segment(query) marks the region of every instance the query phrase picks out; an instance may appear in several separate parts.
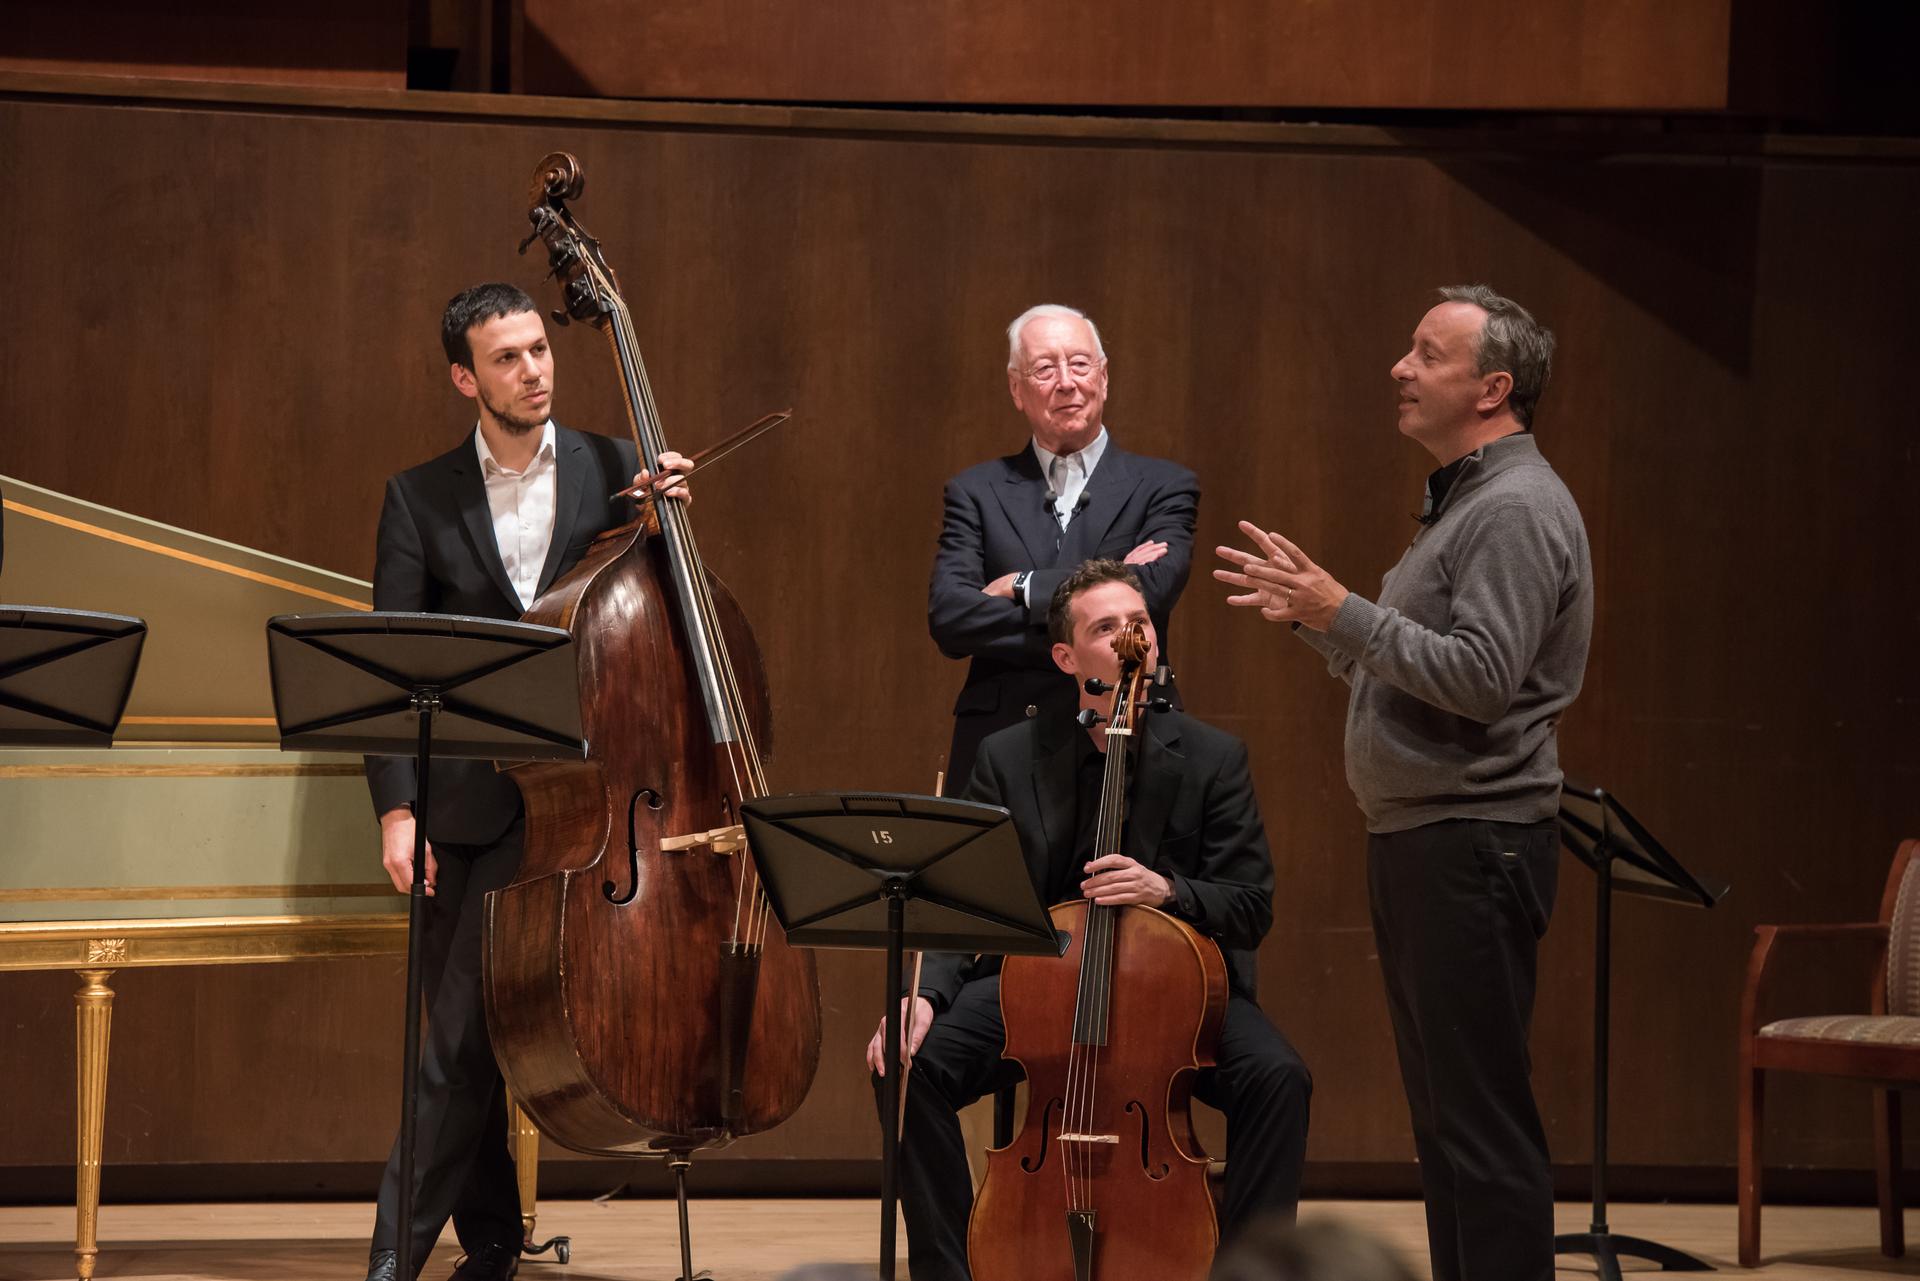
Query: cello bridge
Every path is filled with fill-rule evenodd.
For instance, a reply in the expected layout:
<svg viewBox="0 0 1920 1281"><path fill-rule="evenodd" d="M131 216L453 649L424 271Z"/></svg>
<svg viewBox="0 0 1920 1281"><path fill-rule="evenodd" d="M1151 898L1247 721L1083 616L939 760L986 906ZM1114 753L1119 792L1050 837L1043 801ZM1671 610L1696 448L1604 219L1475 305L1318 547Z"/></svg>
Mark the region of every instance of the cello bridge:
<svg viewBox="0 0 1920 1281"><path fill-rule="evenodd" d="M735 824L728 826L690 834L662 839L660 847L663 853L686 853L705 847L713 853L726 855L735 854L745 847L746 842L743 825Z"/></svg>
<svg viewBox="0 0 1920 1281"><path fill-rule="evenodd" d="M1057 1141L1061 1143L1104 1144L1119 1144L1119 1135L1080 1133L1064 1133L1059 1135Z"/></svg>

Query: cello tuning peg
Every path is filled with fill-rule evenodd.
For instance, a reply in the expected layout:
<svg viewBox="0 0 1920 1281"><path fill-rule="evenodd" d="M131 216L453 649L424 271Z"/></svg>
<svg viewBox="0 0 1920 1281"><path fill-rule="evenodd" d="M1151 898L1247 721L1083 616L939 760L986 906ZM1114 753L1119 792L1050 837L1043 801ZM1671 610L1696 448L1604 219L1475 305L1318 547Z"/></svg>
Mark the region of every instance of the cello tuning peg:
<svg viewBox="0 0 1920 1281"><path fill-rule="evenodd" d="M1174 674L1169 666L1161 665L1155 669L1151 682L1157 686L1165 686L1173 680Z"/></svg>
<svg viewBox="0 0 1920 1281"><path fill-rule="evenodd" d="M570 322L570 317L564 308L555 308L550 311L550 315L557 327L566 327Z"/></svg>
<svg viewBox="0 0 1920 1281"><path fill-rule="evenodd" d="M1088 693L1096 695L1103 694L1111 691L1114 686L1096 677L1088 677L1084 683L1084 688Z"/></svg>
<svg viewBox="0 0 1920 1281"><path fill-rule="evenodd" d="M1078 712L1075 717L1076 722L1084 728L1092 728L1106 719L1093 709L1087 708Z"/></svg>
<svg viewBox="0 0 1920 1281"><path fill-rule="evenodd" d="M1150 700L1147 705L1149 710L1156 713L1171 711L1172 707L1171 701L1163 697L1157 697Z"/></svg>

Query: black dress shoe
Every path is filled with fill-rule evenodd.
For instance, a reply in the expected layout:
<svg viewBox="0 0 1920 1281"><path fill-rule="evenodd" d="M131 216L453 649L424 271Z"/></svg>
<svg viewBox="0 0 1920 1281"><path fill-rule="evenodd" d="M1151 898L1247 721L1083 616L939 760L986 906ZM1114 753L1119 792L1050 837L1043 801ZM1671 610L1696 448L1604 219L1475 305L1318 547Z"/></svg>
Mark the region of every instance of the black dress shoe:
<svg viewBox="0 0 1920 1281"><path fill-rule="evenodd" d="M369 1270L365 1281L398 1281L398 1263L397 1252L393 1250L378 1250L371 1253Z"/></svg>
<svg viewBox="0 0 1920 1281"><path fill-rule="evenodd" d="M515 1276L520 1259L518 1243L507 1245L488 1243L474 1249L461 1261L449 1281L504 1281Z"/></svg>

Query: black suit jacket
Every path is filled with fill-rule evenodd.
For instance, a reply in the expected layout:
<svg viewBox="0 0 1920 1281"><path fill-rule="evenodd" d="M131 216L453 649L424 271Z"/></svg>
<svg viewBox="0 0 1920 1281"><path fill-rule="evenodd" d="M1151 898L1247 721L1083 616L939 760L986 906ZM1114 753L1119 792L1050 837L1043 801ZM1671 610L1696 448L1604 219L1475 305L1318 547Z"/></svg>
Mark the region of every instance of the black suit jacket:
<svg viewBox="0 0 1920 1281"><path fill-rule="evenodd" d="M477 451L470 432L454 450L389 479L378 530L373 596L375 609L517 619L523 612L499 554ZM555 426L556 493L553 539L537 585L541 593L578 561L596 535L635 518L631 500L609 500L607 496L629 486L638 469L633 443ZM519 789L488 761L447 760L434 763L426 824L429 841L453 844L487 844L498 838L522 812ZM411 758L368 756L366 770L376 815L415 801L415 764Z"/></svg>
<svg viewBox="0 0 1920 1281"><path fill-rule="evenodd" d="M1188 578L1200 487L1193 472L1175 463L1122 451L1112 437L1086 487L1086 504L1063 533L1045 505L1050 491L1031 443L1017 454L980 464L954 477L945 488L943 527L931 579L928 608L929 632L945 656L972 660L954 708L956 720L948 762L949 778L968 778L979 742L987 735L1027 717L1029 705L1040 711L1071 709L1077 702L1072 682L1053 663L1045 625L1053 591L1086 559L1121 558L1144 541L1165 541L1169 550L1160 560L1136 568L1165 659L1169 616ZM1027 593L1031 604L984 595L981 588L1008 572L1034 570Z"/></svg>
<svg viewBox="0 0 1920 1281"><path fill-rule="evenodd" d="M1232 990L1252 998L1256 984L1256 949L1272 923L1273 865L1241 740L1176 710L1146 716L1123 852L1170 879L1177 897L1167 910L1221 944ZM1067 713L1032 717L983 741L964 797L1009 809L1035 886L1045 898L1049 886L1066 886L1066 898L1076 898L1083 875L1075 862L1077 736L1085 733ZM1001 958L929 952L924 962L919 990L939 1011L952 1001L965 981L998 972Z"/></svg>

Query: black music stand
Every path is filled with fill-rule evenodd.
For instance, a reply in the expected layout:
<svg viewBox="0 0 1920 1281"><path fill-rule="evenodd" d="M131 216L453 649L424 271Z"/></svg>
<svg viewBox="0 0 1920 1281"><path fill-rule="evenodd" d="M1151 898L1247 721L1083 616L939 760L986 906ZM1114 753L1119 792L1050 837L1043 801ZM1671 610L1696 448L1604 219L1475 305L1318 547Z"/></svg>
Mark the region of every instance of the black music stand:
<svg viewBox="0 0 1920 1281"><path fill-rule="evenodd" d="M1568 780L1564 783L1558 825L1563 844L1595 873L1597 901L1595 934L1593 1219L1588 1232L1556 1235L1555 1254L1592 1254L1604 1281L1621 1281L1620 1256L1651 1260L1667 1271L1711 1271L1713 1266L1680 1250L1635 1237L1612 1234L1606 1220L1606 1189L1609 1073L1611 905L1615 890L1686 906L1710 908L1729 891L1726 883L1695 878L1616 799L1599 788Z"/></svg>
<svg viewBox="0 0 1920 1281"><path fill-rule="evenodd" d="M125 712L148 627L142 619L122 615L52 608L0 606L0 747L107 748Z"/></svg>
<svg viewBox="0 0 1920 1281"><path fill-rule="evenodd" d="M886 951L885 1062L890 1066L882 1081L882 1199L880 1278L894 1281L903 951L909 946L923 950L1010 955L1061 956L1066 949L1034 887L1008 813L1001 807L929 796L852 792L755 799L741 806L750 847L773 909L792 945Z"/></svg>
<svg viewBox="0 0 1920 1281"><path fill-rule="evenodd" d="M515 761L574 759L584 756L574 652L569 634L562 629L484 618L407 613L352 613L276 616L267 625L271 680L282 750L327 750L384 755L414 754L416 767L415 838L410 896L397 1250L400 1279L413 1281L412 1222L425 896L424 867L431 761L434 756Z"/></svg>

